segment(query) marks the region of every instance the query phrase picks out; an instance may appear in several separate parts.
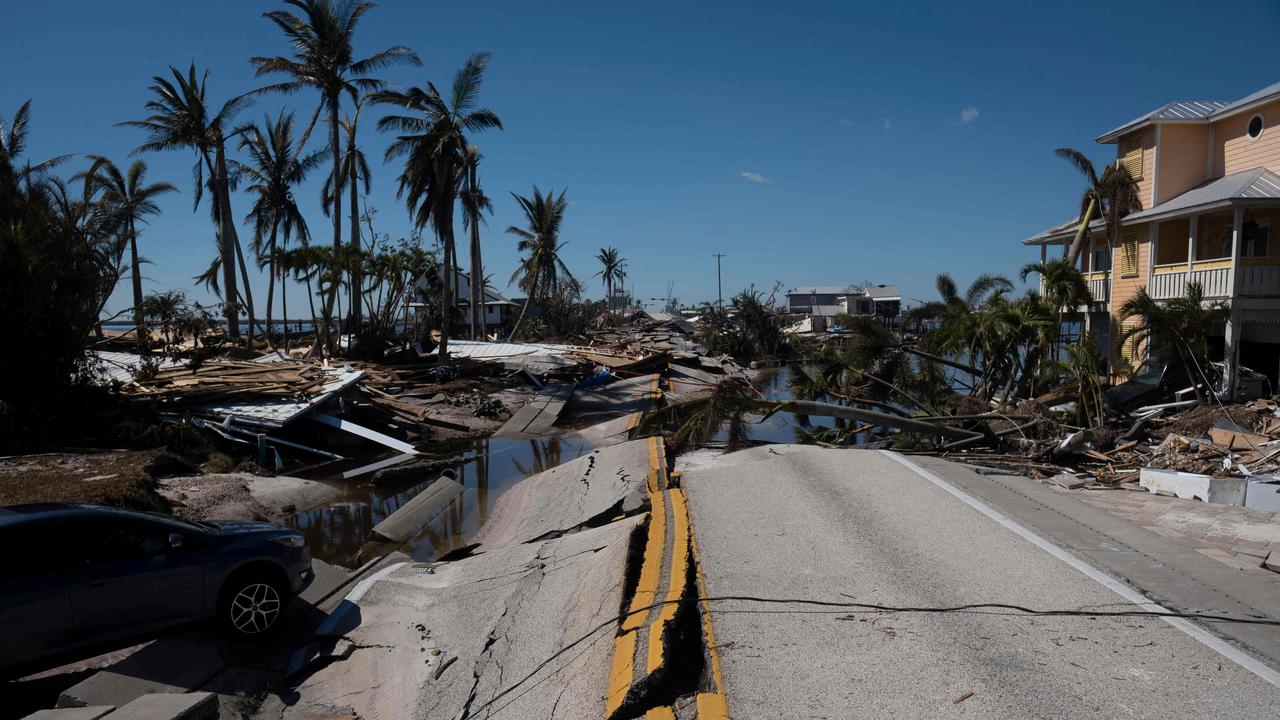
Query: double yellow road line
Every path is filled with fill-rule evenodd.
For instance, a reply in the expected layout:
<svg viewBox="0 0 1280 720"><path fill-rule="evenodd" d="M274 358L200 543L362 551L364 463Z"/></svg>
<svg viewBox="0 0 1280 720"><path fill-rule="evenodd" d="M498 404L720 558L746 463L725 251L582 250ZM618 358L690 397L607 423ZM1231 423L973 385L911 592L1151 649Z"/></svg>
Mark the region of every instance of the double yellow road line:
<svg viewBox="0 0 1280 720"><path fill-rule="evenodd" d="M648 438L649 469L646 482L650 503L650 514L642 563L636 589L615 639L605 705L605 717L611 719L640 682L662 669L665 653L663 638L668 627L675 621L680 599L688 595L689 563L696 563L696 546L683 490L668 483L664 443L660 437ZM711 663L712 691L697 693L697 707L699 720L723 720L728 718L720 671L708 609L704 603L702 607L703 639ZM670 706L650 709L645 715L646 719L665 720L675 718ZM697 574L700 595L706 593L700 570Z"/></svg>

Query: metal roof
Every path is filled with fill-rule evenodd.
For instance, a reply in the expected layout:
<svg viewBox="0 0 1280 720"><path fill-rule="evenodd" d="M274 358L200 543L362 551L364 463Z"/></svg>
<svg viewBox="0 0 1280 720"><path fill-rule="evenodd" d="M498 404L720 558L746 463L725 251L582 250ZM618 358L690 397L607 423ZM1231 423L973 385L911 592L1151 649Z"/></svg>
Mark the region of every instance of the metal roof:
<svg viewBox="0 0 1280 720"><path fill-rule="evenodd" d="M901 299L900 290L894 285L881 284L879 285L868 285L864 290L867 296L875 300L886 300Z"/></svg>
<svg viewBox="0 0 1280 720"><path fill-rule="evenodd" d="M1145 221L1179 214L1183 212L1215 205L1247 200L1280 200L1280 176L1264 168L1259 167L1225 176L1198 186L1152 208L1128 215L1124 219L1124 224Z"/></svg>
<svg viewBox="0 0 1280 720"><path fill-rule="evenodd" d="M1022 241L1024 245L1044 244L1050 240L1065 236L1072 236L1079 230L1080 218L1076 217L1040 232ZM1103 229L1105 222L1101 219L1095 219L1090 224L1090 231L1095 232Z"/></svg>
<svg viewBox="0 0 1280 720"><path fill-rule="evenodd" d="M1205 121L1222 109L1232 104L1228 101L1175 101L1126 123L1098 137L1097 142L1102 143L1111 142L1127 132L1152 123L1163 122L1188 122Z"/></svg>
<svg viewBox="0 0 1280 720"><path fill-rule="evenodd" d="M1271 99L1276 96L1280 96L1280 81L1231 103L1213 113L1212 118L1214 120L1231 115L1243 110L1259 102Z"/></svg>
<svg viewBox="0 0 1280 720"><path fill-rule="evenodd" d="M859 289L855 286L844 286L838 287L830 286L808 287L803 286L788 290L787 296L831 295L842 295L854 293Z"/></svg>

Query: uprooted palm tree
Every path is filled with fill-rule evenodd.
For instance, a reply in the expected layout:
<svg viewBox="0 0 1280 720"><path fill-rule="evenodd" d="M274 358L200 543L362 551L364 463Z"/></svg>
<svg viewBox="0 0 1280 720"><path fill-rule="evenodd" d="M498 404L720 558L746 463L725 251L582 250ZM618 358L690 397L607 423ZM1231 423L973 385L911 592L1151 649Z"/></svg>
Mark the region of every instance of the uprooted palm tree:
<svg viewBox="0 0 1280 720"><path fill-rule="evenodd" d="M1209 385L1208 332L1215 322L1225 318L1228 309L1224 303L1207 301L1202 285L1197 282L1187 283L1184 296L1165 301L1157 301L1143 288L1121 306L1120 316L1122 321L1137 318L1138 322L1124 327L1119 339L1119 343L1132 342L1134 348L1144 344L1157 357L1167 361L1176 358L1192 383L1197 399L1204 403L1206 398L1204 385Z"/></svg>
<svg viewBox="0 0 1280 720"><path fill-rule="evenodd" d="M146 183L147 164L140 160L133 162L124 173L106 157L90 155L94 165L82 176L90 185L101 190L104 209L114 218L118 230L129 246L136 342L140 352L144 349L142 276L140 267L142 260L138 250L139 225L145 223L148 216L158 215L160 211L155 199L164 194L177 191L176 187L166 182Z"/></svg>
<svg viewBox="0 0 1280 720"><path fill-rule="evenodd" d="M385 159L405 158L404 168L399 178L398 196L404 196L417 229L430 223L441 243L444 278L442 285L446 306L455 305L455 282L456 252L454 234L454 205L462 188L468 162L468 134L493 128L502 129L501 120L494 112L476 105L489 57L488 53L476 53L456 72L448 100L443 97L431 82L424 88L411 88L405 91L383 91L374 95L374 102L391 105L414 113L410 115L388 115L378 121L379 130L398 132L398 136L386 150ZM447 359L451 311L443 314L439 355Z"/></svg>
<svg viewBox="0 0 1280 720"><path fill-rule="evenodd" d="M526 294L526 300L509 337L515 337L530 305L558 293L563 285L569 282L576 282L560 254L565 244L559 240L559 232L568 204L566 197L567 190L562 190L558 196L553 189L544 194L534 185L532 198L512 193L525 217L526 227L508 226L507 232L520 238L516 249L527 254L511 277Z"/></svg>
<svg viewBox="0 0 1280 720"><path fill-rule="evenodd" d="M1140 194L1136 181L1124 166L1108 165L1100 177L1087 157L1079 151L1071 148L1059 148L1054 151L1055 156L1065 160L1086 177L1087 185L1081 197L1080 224L1066 258L1069 265L1075 265L1088 233L1089 224L1098 216L1103 220L1108 244L1114 245L1119 233L1120 221L1128 214L1142 209Z"/></svg>
<svg viewBox="0 0 1280 720"><path fill-rule="evenodd" d="M343 157L339 121L342 99L345 94L354 101L361 91L371 92L380 89L385 83L369 75L392 65L422 65L419 57L407 47L396 45L362 59L356 59L353 45L355 30L360 20L375 4L363 0L285 0L286 4L297 10L275 10L263 14L283 32L293 51L294 57L252 57L257 76L282 75L288 79L256 91L290 94L311 87L320 93L321 101L299 145L298 151L303 147L320 112L327 111L329 126L329 146L332 162L331 178L335 186L341 187ZM333 192L332 196L333 246L335 255L341 252L342 192ZM326 300L326 317L331 316L336 294L331 294ZM334 283L332 293L338 292Z"/></svg>
<svg viewBox="0 0 1280 720"><path fill-rule="evenodd" d="M206 187L205 173L211 193L212 215L217 228L218 266L223 277L224 306L229 338L239 338L238 301L243 296L250 319L248 337L252 343L254 312L252 294L235 224L230 199L231 179L225 144L237 133L230 128L235 116L249 103L243 96L230 99L213 113L206 99L206 86L209 70L199 75L193 62L185 74L170 65L170 77L155 76L150 89L154 97L144 105L152 114L141 120L124 122L119 125L144 129L148 139L132 153L179 149L195 150L194 183L194 207L198 207ZM243 293L238 292L236 273L237 261L243 278Z"/></svg>

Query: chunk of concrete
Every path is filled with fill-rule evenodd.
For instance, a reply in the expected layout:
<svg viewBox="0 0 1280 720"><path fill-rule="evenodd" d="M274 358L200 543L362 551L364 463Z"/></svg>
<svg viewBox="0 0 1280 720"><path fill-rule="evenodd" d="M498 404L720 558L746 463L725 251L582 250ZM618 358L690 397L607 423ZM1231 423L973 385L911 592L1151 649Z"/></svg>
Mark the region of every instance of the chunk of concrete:
<svg viewBox="0 0 1280 720"><path fill-rule="evenodd" d="M432 517L446 507L464 491L464 487L449 476L442 476L428 486L373 528L371 534L377 538L395 542L404 542L416 536Z"/></svg>
<svg viewBox="0 0 1280 720"><path fill-rule="evenodd" d="M1274 572L1280 572L1280 551L1272 551L1263 561L1263 567Z"/></svg>
<svg viewBox="0 0 1280 720"><path fill-rule="evenodd" d="M23 720L97 720L115 710L115 706L90 706L86 707L44 709L26 716Z"/></svg>
<svg viewBox="0 0 1280 720"><path fill-rule="evenodd" d="M530 541L569 531L593 520L611 519L611 514L622 510L625 499L635 491L644 489L651 462L650 445L661 440L639 439L593 450L586 455L530 477L514 485L496 501L489 519L474 540L487 550Z"/></svg>
<svg viewBox="0 0 1280 720"><path fill-rule="evenodd" d="M1088 477L1078 473L1061 473L1050 478L1051 482L1065 489L1077 489L1086 486L1089 482Z"/></svg>
<svg viewBox="0 0 1280 720"><path fill-rule="evenodd" d="M1217 478L1206 475L1154 468L1142 468L1140 472L1140 484L1151 492L1159 494L1163 491L1184 499L1198 499L1204 502L1244 506L1247 483L1246 478Z"/></svg>
<svg viewBox="0 0 1280 720"><path fill-rule="evenodd" d="M144 695L118 709L109 716L113 720L217 720L219 709L217 696L207 692L195 692L191 693L168 693Z"/></svg>

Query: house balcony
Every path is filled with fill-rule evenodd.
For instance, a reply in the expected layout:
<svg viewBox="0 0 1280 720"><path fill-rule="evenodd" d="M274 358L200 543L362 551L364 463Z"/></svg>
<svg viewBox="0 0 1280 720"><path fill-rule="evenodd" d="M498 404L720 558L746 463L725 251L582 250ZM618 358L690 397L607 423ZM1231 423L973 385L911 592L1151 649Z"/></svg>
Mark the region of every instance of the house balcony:
<svg viewBox="0 0 1280 720"><path fill-rule="evenodd" d="M1155 299L1170 299L1184 297L1188 283L1200 283L1207 298L1228 298L1231 294L1231 259L1221 259L1219 260L1197 261L1190 264L1184 262L1154 266L1147 291Z"/></svg>

